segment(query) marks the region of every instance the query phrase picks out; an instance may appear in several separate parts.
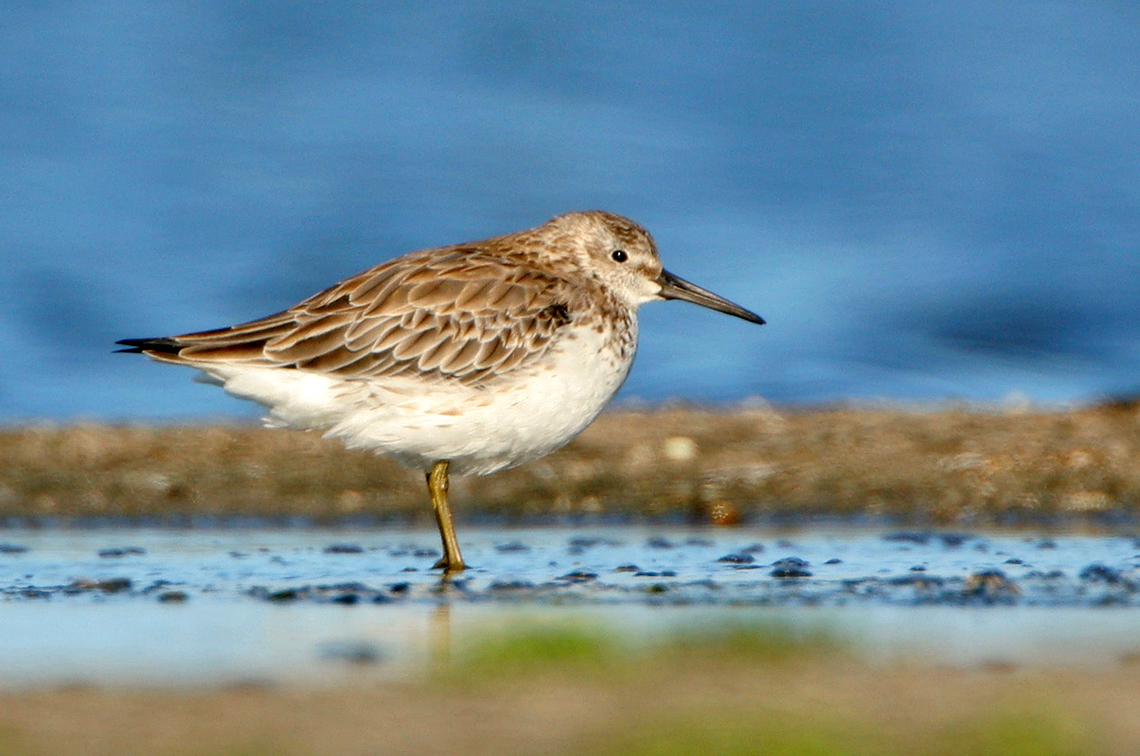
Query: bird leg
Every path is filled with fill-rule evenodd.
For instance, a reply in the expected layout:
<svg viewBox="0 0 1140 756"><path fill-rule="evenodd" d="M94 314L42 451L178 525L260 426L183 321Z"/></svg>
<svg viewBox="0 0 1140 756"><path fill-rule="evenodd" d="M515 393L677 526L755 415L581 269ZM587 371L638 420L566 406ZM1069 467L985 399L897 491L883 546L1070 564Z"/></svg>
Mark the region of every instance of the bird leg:
<svg viewBox="0 0 1140 756"><path fill-rule="evenodd" d="M427 477L427 482L441 537L443 549L443 556L432 568L443 568L445 573L457 572L465 569L457 540L455 535L448 497L448 470L449 464L447 460L436 461Z"/></svg>

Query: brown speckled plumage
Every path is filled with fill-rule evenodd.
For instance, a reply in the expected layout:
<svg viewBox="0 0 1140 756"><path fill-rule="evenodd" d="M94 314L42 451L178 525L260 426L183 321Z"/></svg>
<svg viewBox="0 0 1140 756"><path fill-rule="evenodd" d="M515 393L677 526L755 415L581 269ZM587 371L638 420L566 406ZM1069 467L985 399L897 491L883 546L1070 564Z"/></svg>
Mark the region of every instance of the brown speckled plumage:
<svg viewBox="0 0 1140 756"><path fill-rule="evenodd" d="M608 333L620 358L630 358L636 345L630 314L596 277L544 254L549 248L568 244L566 232L544 233L545 226L488 240L416 252L379 265L339 283L282 312L241 325L173 337L178 351L147 352L159 360L204 365L221 362L316 371L345 379L376 379L413 374L429 381L456 381L481 388L539 363L548 347L570 323ZM653 245L644 229L621 217L608 215L625 246Z"/></svg>

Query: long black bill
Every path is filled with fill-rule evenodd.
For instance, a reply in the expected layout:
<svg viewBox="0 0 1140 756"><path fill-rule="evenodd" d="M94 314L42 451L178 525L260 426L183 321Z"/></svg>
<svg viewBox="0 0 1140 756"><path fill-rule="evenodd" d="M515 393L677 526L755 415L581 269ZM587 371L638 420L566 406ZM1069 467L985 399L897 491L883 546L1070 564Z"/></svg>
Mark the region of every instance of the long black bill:
<svg viewBox="0 0 1140 756"><path fill-rule="evenodd" d="M683 300L703 306L759 324L765 324L764 319L752 312L722 297L663 270L657 281L662 287L660 294L661 298L668 300Z"/></svg>

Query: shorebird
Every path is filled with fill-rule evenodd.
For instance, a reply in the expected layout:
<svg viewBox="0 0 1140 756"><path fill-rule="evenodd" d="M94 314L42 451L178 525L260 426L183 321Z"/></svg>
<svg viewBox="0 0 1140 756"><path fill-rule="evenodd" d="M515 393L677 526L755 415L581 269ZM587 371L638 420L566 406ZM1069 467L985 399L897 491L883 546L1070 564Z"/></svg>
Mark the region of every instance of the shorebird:
<svg viewBox="0 0 1140 756"><path fill-rule="evenodd" d="M277 314L231 327L170 337L122 339L123 352L142 353L158 361L192 367L236 397L252 400L267 408L266 425L316 431L342 439L348 447L373 449L425 473L444 554L434 566L450 574L465 568L454 530L448 495L449 472L483 475L536 459L567 443L597 417L621 386L630 369L638 341L637 308L652 300L684 300L763 325L759 315L664 270L651 235L635 222L613 213L594 211L563 214L535 228L486 240L412 252L357 274Z"/></svg>

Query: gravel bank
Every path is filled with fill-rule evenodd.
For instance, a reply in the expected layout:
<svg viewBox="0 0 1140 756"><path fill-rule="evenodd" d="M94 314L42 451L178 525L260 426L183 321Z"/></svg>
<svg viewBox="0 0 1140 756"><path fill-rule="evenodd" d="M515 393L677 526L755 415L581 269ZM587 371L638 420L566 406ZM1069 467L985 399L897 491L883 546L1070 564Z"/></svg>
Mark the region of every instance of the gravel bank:
<svg viewBox="0 0 1140 756"><path fill-rule="evenodd" d="M1135 518L1140 500L1140 405L1118 403L1062 412L1005 412L952 407L924 410L889 408L788 409L765 407L715 410L680 408L608 412L566 448L534 463L483 478L458 477L453 480L453 500L459 519L475 516L592 515L673 516L725 525L756 518L818 514L890 516L921 522L980 524L1049 518ZM430 518L421 475L366 452L345 450L339 442L308 434L239 425L168 426L28 424L0 429L0 518L131 517L307 517L319 522L360 516Z"/></svg>

